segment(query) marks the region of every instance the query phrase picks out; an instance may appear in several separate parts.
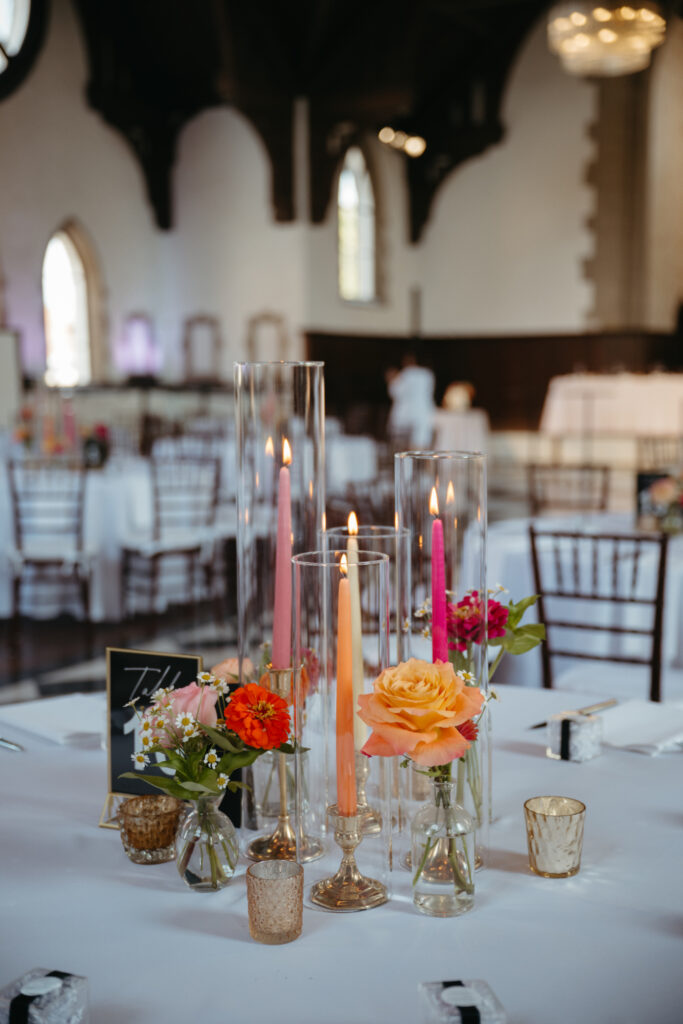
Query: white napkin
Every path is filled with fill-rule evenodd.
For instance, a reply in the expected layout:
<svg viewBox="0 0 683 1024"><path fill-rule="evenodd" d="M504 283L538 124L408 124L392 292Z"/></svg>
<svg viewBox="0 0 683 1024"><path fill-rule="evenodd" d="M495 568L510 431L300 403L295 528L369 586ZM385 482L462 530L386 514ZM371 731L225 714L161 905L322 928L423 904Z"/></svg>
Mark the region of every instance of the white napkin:
<svg viewBox="0 0 683 1024"><path fill-rule="evenodd" d="M683 707L678 704L663 704L640 700L629 700L607 710L601 715L604 725L603 742L610 746L653 755L669 751L683 750Z"/></svg>
<svg viewBox="0 0 683 1024"><path fill-rule="evenodd" d="M59 744L86 747L98 747L104 734L106 713L106 693L73 694L10 705L0 706L0 724L7 724Z"/></svg>

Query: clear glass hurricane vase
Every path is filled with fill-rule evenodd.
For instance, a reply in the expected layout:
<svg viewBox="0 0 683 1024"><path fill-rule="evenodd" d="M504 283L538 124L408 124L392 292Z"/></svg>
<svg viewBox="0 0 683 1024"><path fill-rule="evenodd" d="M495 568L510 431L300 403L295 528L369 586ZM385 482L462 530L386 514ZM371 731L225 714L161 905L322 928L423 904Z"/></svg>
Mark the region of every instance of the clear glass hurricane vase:
<svg viewBox="0 0 683 1024"><path fill-rule="evenodd" d="M466 672L467 684L477 686L488 698L486 544L487 533L486 456L475 452L435 451L431 452L403 452L395 456L396 514L397 528L410 531L410 558L398 565L399 575L406 574L407 583L399 578L399 587L409 592L409 611L401 623L399 649L402 661L412 657L434 661L433 608L433 579L436 569L435 527L438 522L443 544L442 566L446 595L446 647L440 657L447 656L456 671ZM490 711L487 707L477 720L478 736L463 759L452 766L458 785L459 801L477 824L477 866L484 861L491 807ZM414 779L404 769L401 773L401 795L407 807L414 802Z"/></svg>
<svg viewBox="0 0 683 1024"><path fill-rule="evenodd" d="M475 823L472 817L458 802L458 784L452 780L432 779L432 798L418 810L411 824L412 848L413 901L417 909L427 915L440 917L457 916L471 909L474 903L475 852L474 847Z"/></svg>
<svg viewBox="0 0 683 1024"><path fill-rule="evenodd" d="M220 890L229 883L234 874L239 854L237 833L231 819L217 807L223 797L206 795L192 801L179 829L176 842L176 864L180 876L191 889L198 892Z"/></svg>

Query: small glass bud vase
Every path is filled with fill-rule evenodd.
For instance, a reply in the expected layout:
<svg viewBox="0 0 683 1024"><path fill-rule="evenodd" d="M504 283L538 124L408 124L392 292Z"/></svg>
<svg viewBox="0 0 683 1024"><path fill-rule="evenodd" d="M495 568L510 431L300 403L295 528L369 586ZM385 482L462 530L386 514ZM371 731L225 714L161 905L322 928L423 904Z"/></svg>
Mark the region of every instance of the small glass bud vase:
<svg viewBox="0 0 683 1024"><path fill-rule="evenodd" d="M222 797L203 796L192 802L187 813L180 826L176 842L176 863L180 876L191 889L198 892L216 891L225 887L233 877L239 854L237 833L231 819L218 808Z"/></svg>
<svg viewBox="0 0 683 1024"><path fill-rule="evenodd" d="M441 917L457 916L470 910L474 904L475 834L475 823L472 817L457 800L456 783L450 779L443 780L434 778L432 782L432 798L420 808L413 819L411 828L412 844L413 902L418 910L427 915Z"/></svg>

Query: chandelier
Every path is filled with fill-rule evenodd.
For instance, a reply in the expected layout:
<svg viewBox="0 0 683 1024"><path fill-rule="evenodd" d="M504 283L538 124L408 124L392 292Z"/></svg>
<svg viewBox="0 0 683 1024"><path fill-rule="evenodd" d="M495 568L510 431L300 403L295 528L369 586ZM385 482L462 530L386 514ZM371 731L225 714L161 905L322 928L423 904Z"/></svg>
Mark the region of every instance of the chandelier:
<svg viewBox="0 0 683 1024"><path fill-rule="evenodd" d="M580 2L557 5L550 10L548 24L548 41L550 50L558 54L565 70L574 75L617 76L644 70L649 64L651 51L664 41L666 22L655 4L646 0L637 7L609 4L595 6L591 3Z"/></svg>

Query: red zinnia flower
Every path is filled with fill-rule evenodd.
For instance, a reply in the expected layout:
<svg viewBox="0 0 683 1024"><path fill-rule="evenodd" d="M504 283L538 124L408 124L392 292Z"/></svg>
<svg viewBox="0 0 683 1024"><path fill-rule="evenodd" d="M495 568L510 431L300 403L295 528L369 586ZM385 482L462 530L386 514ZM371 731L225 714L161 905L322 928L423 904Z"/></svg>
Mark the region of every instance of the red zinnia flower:
<svg viewBox="0 0 683 1024"><path fill-rule="evenodd" d="M224 713L227 727L238 735L248 746L264 750L277 748L288 739L290 728L290 720L287 702L281 697L255 683L250 683L233 692Z"/></svg>

